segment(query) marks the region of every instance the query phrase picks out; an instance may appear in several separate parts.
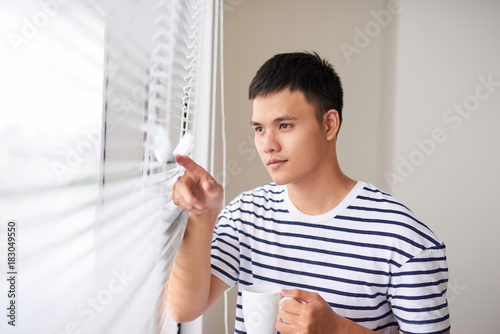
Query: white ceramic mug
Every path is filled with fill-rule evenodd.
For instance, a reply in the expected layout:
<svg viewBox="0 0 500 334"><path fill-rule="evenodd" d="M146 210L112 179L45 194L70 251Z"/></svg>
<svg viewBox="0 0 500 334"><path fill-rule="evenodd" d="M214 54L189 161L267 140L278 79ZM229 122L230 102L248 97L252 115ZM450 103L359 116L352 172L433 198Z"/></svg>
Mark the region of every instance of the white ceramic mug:
<svg viewBox="0 0 500 334"><path fill-rule="evenodd" d="M242 304L245 326L248 334L276 334L275 324L278 318L278 313L281 297L281 287L274 285L257 284L244 287L242 291Z"/></svg>

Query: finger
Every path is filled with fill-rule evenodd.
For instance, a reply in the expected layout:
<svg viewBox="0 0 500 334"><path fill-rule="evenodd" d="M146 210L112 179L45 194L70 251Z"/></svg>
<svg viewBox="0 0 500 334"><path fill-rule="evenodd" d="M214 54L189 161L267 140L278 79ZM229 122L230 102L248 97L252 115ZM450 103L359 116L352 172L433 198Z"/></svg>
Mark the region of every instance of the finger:
<svg viewBox="0 0 500 334"><path fill-rule="evenodd" d="M299 316L305 312L305 309L307 304L301 301L294 299L287 299L282 302L280 311L283 316L282 318L287 321L290 317L294 317Z"/></svg>
<svg viewBox="0 0 500 334"><path fill-rule="evenodd" d="M288 323L290 323L294 317L301 315L295 310L291 311L290 308L290 304L287 305L282 305L278 312L278 318Z"/></svg>
<svg viewBox="0 0 500 334"><path fill-rule="evenodd" d="M280 318L275 324L275 328L278 332L282 334L293 333L294 331L294 327L290 321L292 320L290 319L284 319L280 317Z"/></svg>
<svg viewBox="0 0 500 334"><path fill-rule="evenodd" d="M175 158L178 164L179 164L183 167L188 171L191 172L195 172L199 170L200 166L195 163L192 159L185 155L175 155Z"/></svg>
<svg viewBox="0 0 500 334"><path fill-rule="evenodd" d="M174 203L183 209L189 210L196 209L200 209L202 206L199 200L192 191L190 182L186 179L187 180L180 180L176 182L176 186L174 196Z"/></svg>
<svg viewBox="0 0 500 334"><path fill-rule="evenodd" d="M288 297L302 301L307 303L316 302L318 299L318 294L316 293L300 289L296 289L288 290L282 289L281 293L284 297Z"/></svg>

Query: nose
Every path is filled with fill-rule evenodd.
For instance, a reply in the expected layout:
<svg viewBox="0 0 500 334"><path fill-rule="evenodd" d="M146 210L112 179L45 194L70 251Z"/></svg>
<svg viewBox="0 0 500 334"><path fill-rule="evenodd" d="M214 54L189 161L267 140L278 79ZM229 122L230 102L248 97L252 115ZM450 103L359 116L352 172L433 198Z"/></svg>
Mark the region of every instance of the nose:
<svg viewBox="0 0 500 334"><path fill-rule="evenodd" d="M275 131L269 131L263 136L262 141L262 149L264 153L272 153L279 152L281 147L280 146L277 136L274 132Z"/></svg>

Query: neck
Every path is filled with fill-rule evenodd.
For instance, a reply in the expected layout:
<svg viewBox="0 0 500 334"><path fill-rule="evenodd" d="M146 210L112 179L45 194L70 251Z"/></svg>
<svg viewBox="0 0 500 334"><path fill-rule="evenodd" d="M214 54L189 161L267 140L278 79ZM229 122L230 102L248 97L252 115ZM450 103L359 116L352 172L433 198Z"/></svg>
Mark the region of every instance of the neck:
<svg viewBox="0 0 500 334"><path fill-rule="evenodd" d="M324 173L316 173L303 182L297 182L292 184L288 184L287 188L290 199L295 206L303 213L311 215L317 215L325 213L336 207L347 195L355 186L356 182L344 174L341 170L337 161L335 159L335 163L329 165L329 167L324 169Z"/></svg>

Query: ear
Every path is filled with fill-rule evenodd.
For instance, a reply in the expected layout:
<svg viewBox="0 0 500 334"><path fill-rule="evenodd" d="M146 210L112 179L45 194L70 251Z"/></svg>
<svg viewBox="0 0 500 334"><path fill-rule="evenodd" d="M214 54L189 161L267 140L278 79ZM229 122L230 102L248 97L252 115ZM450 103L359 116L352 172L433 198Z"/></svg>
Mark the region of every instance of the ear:
<svg viewBox="0 0 500 334"><path fill-rule="evenodd" d="M336 139L337 134L339 129L340 121L339 115L338 111L334 109L329 109L323 116L323 128L325 135L325 139L330 140Z"/></svg>

